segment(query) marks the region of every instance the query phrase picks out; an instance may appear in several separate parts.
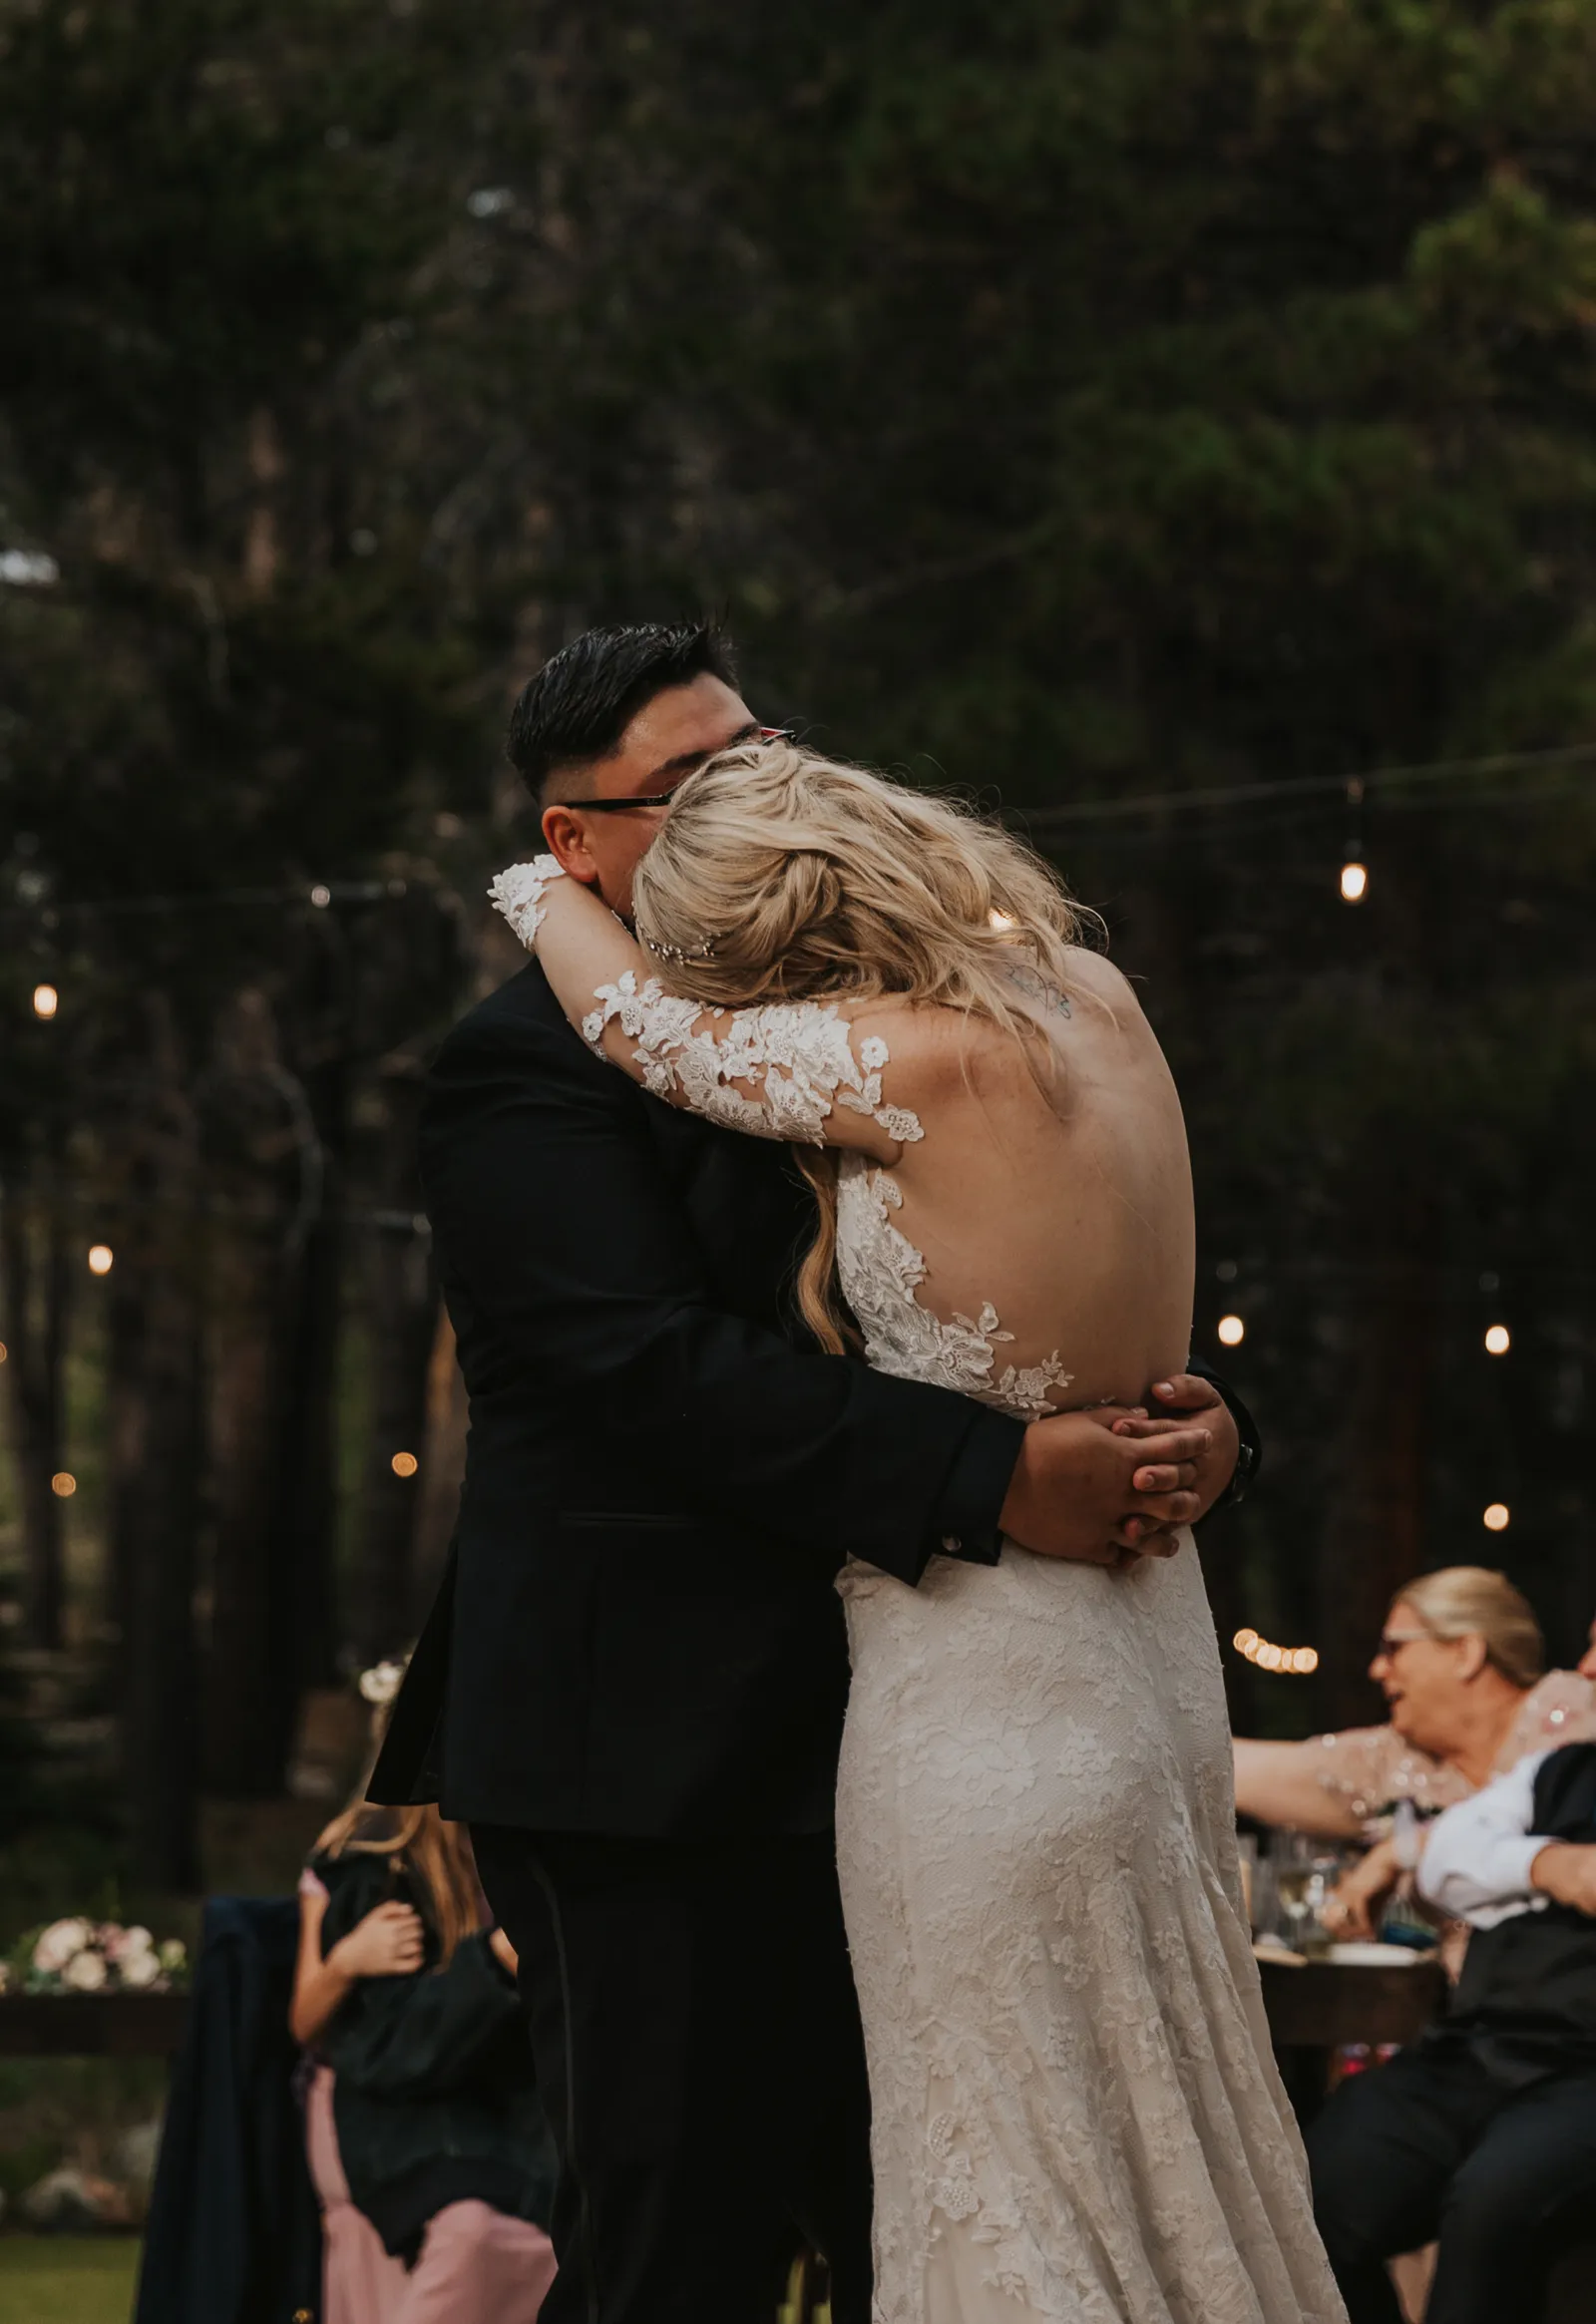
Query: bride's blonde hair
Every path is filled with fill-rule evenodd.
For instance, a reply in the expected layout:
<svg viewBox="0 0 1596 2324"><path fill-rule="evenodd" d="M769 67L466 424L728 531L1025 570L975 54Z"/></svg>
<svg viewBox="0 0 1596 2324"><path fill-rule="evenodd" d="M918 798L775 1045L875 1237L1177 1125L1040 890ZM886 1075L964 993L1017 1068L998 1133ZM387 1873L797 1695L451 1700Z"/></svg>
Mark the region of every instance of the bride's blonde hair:
<svg viewBox="0 0 1596 2324"><path fill-rule="evenodd" d="M1010 834L956 801L924 794L780 738L735 746L716 755L678 786L669 816L635 872L633 895L636 930L671 989L709 1004L736 1006L800 998L863 1001L887 995L984 1017L1016 1037L1039 1084L1047 1086L1053 1059L1025 1005L1024 983L1067 993L1069 949L1078 941L1082 919L1050 867ZM797 1278L800 1311L823 1348L841 1354L847 1345L835 1279L837 1182L835 1154L801 1149L797 1155L818 1199L819 1229Z"/></svg>

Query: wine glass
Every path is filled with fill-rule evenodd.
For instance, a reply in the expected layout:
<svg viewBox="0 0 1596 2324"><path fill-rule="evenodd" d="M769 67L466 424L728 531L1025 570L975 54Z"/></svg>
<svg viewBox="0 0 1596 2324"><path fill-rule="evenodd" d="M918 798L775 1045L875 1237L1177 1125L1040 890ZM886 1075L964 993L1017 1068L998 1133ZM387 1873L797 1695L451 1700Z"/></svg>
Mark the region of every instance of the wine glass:
<svg viewBox="0 0 1596 2324"><path fill-rule="evenodd" d="M1335 1941L1322 1919L1324 1905L1341 1872L1341 1856L1309 1833L1289 1832L1281 1834L1275 1865L1275 1882L1280 1908L1281 1935L1288 1946L1308 1958L1323 1958Z"/></svg>

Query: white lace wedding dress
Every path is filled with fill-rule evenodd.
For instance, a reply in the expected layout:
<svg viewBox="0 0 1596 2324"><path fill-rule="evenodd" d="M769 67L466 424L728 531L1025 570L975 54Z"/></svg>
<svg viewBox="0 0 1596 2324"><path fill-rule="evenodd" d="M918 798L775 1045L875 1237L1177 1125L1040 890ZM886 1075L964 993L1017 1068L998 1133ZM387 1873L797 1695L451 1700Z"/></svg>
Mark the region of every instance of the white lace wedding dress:
<svg viewBox="0 0 1596 2324"><path fill-rule="evenodd" d="M1177 1556L1123 1572L1039 1558L1009 1543L991 1569L938 1556L917 1589L860 1564L843 1574L854 1669L837 1801L839 1868L868 2052L873 2111L878 2324L1344 2324L1345 2312L1312 2222L1302 2147L1273 2060L1239 1884L1228 1730L1215 1635L1190 1538ZM855 1037L837 1008L804 1002L709 1015L628 968L591 994L583 1034L660 1095L746 1133L821 1143L839 1107L882 1124L907 1152L938 1127L882 1100L887 1041ZM894 1221L903 1200L892 1172L848 1150L839 1155L838 1273L873 1365L1035 1416L1068 1381L1056 1357L997 1371L998 1347L1013 1341L993 1306L940 1318L920 1298L926 1263ZM528 943L536 934L548 871L521 866L497 883L496 900Z"/></svg>
<svg viewBox="0 0 1596 2324"><path fill-rule="evenodd" d="M853 1666L837 1802L839 1873L870 2064L879 2324L1329 2324L1345 2315L1309 2211L1302 2145L1274 2064L1237 1870L1230 1737L1211 1613L1189 1535L1179 1555L1126 1573L1038 1558L1008 1543L995 1569L938 1557L917 1590L859 1564L843 1575ZM838 1272L875 1366L1033 1413L1034 1382L1021 1373L993 1384L995 1315L976 1334L949 1333L915 1301L923 1263L892 1223L893 1181L850 1154L841 1161Z"/></svg>

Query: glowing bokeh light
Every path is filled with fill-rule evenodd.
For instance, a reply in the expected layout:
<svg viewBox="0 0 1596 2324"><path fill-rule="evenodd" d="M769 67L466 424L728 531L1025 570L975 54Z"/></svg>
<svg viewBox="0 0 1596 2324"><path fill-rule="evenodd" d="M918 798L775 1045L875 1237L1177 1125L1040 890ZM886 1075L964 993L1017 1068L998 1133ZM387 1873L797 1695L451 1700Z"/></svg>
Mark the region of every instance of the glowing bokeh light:
<svg viewBox="0 0 1596 2324"><path fill-rule="evenodd" d="M1248 1661L1269 1672L1293 1675L1310 1675L1317 1670L1319 1663L1318 1651L1311 1647L1283 1648L1264 1639L1252 1627L1244 1627L1233 1636L1233 1647Z"/></svg>

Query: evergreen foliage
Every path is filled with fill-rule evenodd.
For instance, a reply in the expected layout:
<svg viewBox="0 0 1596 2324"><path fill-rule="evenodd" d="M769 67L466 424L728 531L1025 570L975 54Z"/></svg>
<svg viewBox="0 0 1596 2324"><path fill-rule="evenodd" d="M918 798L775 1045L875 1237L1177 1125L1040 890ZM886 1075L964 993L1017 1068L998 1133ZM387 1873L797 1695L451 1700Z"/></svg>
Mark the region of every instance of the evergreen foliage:
<svg viewBox="0 0 1596 2324"><path fill-rule="evenodd" d="M281 1343L252 1477L293 1472L263 1533L214 1489L166 1515L229 1604L234 1672L262 1627L279 1640L265 1759L214 1742L235 1785L279 1780L290 1697L411 1553L371 1498L340 1615L329 1606L331 1460L325 1425L282 1382L319 1380L359 1257L362 1307L392 1318L397 1278L340 1219L410 1201L381 1152L414 1092L409 1069L463 998L481 871L515 839L497 732L518 679L589 620L726 608L758 707L847 749L1026 810L1146 985L1190 1108L1205 1231L1199 1333L1232 1304L1250 1326L1233 1367L1266 1422L1272 1474L1211 1576L1223 1620L1323 1645L1322 1717L1350 1716L1386 1591L1417 1563L1504 1559L1533 1588L1565 1656L1596 1599L1589 1478L1592 760L1520 765L1513 756L1596 741L1596 0L882 0L444 6L441 0L0 0L1 540L58 560L56 587L0 587L8 959L3 1165L8 1201L123 1203L132 1284L182 1281L162 1377L231 1446L249 1435L213 1378L220 1300ZM1347 801L1334 789L1090 821L1081 806L1499 755L1506 768ZM1251 1717L1306 1718L1307 1684L1252 1679ZM1341 905L1335 869L1355 837L1372 867L1368 904ZM305 1118L334 1189L304 1227ZM46 973L69 996L57 1026L31 1023L26 993ZM1493 1365L1478 1344L1500 1309L1515 1350ZM215 899L211 910L116 910L150 896ZM1515 1521L1492 1541L1477 1512L1500 1497Z"/></svg>

